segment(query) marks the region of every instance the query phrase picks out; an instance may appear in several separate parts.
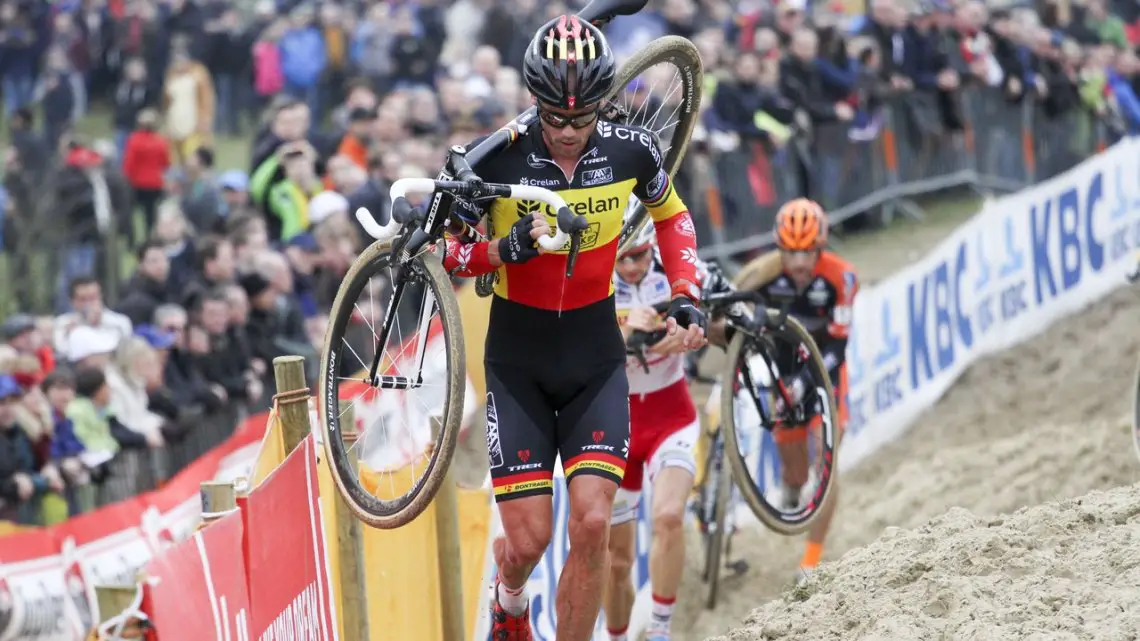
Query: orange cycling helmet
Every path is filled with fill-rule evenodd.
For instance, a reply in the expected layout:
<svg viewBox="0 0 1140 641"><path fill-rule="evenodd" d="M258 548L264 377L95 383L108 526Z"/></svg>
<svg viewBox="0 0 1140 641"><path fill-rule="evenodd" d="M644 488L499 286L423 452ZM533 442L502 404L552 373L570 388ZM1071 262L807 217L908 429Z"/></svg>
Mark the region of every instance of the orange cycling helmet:
<svg viewBox="0 0 1140 641"><path fill-rule="evenodd" d="M809 251L821 249L825 246L828 235L828 223L826 215L818 203L805 198L799 198L791 201L782 206L776 215L773 233L778 248L787 251Z"/></svg>

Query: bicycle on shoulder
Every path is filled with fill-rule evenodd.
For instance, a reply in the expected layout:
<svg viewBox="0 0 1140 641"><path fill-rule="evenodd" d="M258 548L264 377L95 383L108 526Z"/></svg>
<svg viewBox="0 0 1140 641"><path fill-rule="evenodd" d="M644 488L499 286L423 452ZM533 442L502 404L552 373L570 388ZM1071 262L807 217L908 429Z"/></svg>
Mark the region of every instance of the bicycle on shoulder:
<svg viewBox="0 0 1140 641"><path fill-rule="evenodd" d="M566 277L571 276L579 248L591 242L591 230L581 211L573 211L557 193L538 185L483 182L471 168L513 146L530 129L539 127L539 110L533 107L475 145L452 147L437 179L406 179L393 183L391 217L381 226L366 209L355 213L364 230L376 240L354 262L342 282L331 311L322 354L318 406L324 433L323 441L338 491L358 518L376 528L398 528L426 510L446 475L462 426L471 424L481 405L468 382L463 337L453 278L443 266L445 244L468 243L493 237L485 202L500 197L546 205L556 218L556 234L539 239L544 250L567 252ZM695 47L683 38L669 36L653 41L618 70L616 87L599 111L600 123L627 120L641 112L673 111L653 134L669 136L669 145L661 145L664 167L675 172L696 121L702 83L700 59ZM663 99L651 103L645 92L627 91L627 85L646 82L645 73L669 64L680 72L681 82ZM616 16L637 13L647 0L593 0L577 16L600 27ZM584 171L596 172L599 185L607 179L604 158L583 158ZM476 279L479 293L489 294L493 274ZM341 425L348 406L352 406L355 425ZM457 249L460 260L471 245L461 244ZM549 286L566 290L567 280ZM638 101L622 104L632 94ZM618 137L630 130L613 130Z"/></svg>

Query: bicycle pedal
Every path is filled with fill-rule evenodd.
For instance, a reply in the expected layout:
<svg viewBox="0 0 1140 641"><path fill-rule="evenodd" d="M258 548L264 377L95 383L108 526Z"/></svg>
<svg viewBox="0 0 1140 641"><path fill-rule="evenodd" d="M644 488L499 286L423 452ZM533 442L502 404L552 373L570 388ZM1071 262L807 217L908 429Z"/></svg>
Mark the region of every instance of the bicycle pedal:
<svg viewBox="0 0 1140 641"><path fill-rule="evenodd" d="M749 564L745 561L741 559L740 559L726 563L726 568L733 572L734 575L739 576L745 574L749 569Z"/></svg>

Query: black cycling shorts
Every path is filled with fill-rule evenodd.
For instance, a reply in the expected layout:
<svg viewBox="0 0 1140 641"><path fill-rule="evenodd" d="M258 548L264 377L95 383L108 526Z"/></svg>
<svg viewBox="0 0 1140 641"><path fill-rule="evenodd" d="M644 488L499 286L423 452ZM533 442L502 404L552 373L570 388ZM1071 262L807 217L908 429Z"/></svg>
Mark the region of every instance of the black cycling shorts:
<svg viewBox="0 0 1140 641"><path fill-rule="evenodd" d="M559 314L514 303L496 296L492 303L485 357L487 392L487 442L496 501L552 493L555 460L559 455L568 484L580 473L601 476L620 484L624 472L629 440L628 382L625 372L625 348L617 324L613 298Z"/></svg>

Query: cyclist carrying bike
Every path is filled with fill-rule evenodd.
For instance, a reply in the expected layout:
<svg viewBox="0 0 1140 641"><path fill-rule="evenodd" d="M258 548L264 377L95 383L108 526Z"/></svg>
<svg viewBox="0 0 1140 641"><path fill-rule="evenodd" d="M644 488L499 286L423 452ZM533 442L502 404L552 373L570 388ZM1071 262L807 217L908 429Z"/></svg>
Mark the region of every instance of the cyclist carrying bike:
<svg viewBox="0 0 1140 641"><path fill-rule="evenodd" d="M564 14L541 27L527 48L523 66L526 85L537 101L540 125L523 132L511 147L473 168L483 181L534 185L554 190L587 222L572 279L565 278L569 247L547 253L535 241L551 231L552 212L538 203L501 198L487 205L492 240L471 243L448 239L445 268L465 278L497 272L485 350L487 390L487 437L494 491L504 532L492 546L498 570L492 609L492 638L501 641L531 639L525 583L547 548L553 532L552 480L556 456L560 456L569 491L569 551L557 589L557 639L583 641L590 639L600 608L604 584L611 510L625 468L629 415L625 346L617 323L612 279L624 209L633 193L648 207L658 235L671 301L666 320L666 333L688 350L704 346L704 316L697 306L696 241L692 219L665 172L655 135L643 129L599 120L600 109L613 88L616 62L599 28Z"/></svg>
<svg viewBox="0 0 1140 641"><path fill-rule="evenodd" d="M627 340L636 330L653 336L643 357L630 356L625 369L629 380L630 444L626 470L614 503L610 544L610 572L605 601L606 622L611 641L628 641L627 631L635 597L630 570L636 555L636 527L637 511L643 480L652 486L652 544L649 561L653 603L652 616L646 635L646 641L668 641L672 612L684 565L684 510L695 478L694 448L699 436L699 420L684 373L685 348L678 335L664 336L664 319L652 306L669 301L670 289L667 275L655 258L655 229L647 225L619 259L614 278L616 304L622 331Z"/></svg>
<svg viewBox="0 0 1140 641"><path fill-rule="evenodd" d="M828 236L828 219L818 203L807 199L796 199L785 204L777 213L774 232L778 253L778 261L768 254L757 257L742 269L737 284L739 289L760 291L768 301L792 300L789 314L801 322L816 342L834 387L839 416L837 427L841 434L847 420L847 379L845 352L851 328L853 304L858 290L858 281L852 265L834 253L824 249ZM808 432L818 437L820 417L814 416L804 425L777 425L773 432L782 464L784 503L790 508L798 506L801 488L808 482ZM819 563L836 504L836 499L826 503L811 527L797 577L798 583L806 579ZM814 383L794 374L785 383L794 403L808 403L808 391L815 388ZM724 321L714 319L709 328L710 341L726 345L731 336L725 336L726 326ZM839 491L836 484L831 491Z"/></svg>

